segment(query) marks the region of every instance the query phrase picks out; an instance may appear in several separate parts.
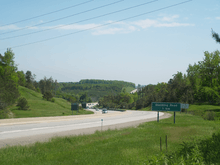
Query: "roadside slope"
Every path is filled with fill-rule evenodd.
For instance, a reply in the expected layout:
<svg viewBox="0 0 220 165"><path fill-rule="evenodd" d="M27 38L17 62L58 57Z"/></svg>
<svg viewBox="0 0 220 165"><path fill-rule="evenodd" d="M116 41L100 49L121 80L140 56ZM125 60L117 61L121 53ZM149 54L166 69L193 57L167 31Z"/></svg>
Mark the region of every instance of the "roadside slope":
<svg viewBox="0 0 220 165"><path fill-rule="evenodd" d="M10 109L13 114L13 117L16 118L36 117L40 117L59 116L63 116L72 115L72 112L70 108L71 106L70 102L60 98L54 98L55 100L55 102L54 102L43 100L42 96L43 95L34 91L21 86L19 86L19 91L21 95L21 97L25 97L27 100L30 107L29 110L18 110L18 107L14 106L11 108ZM90 114L94 113L90 111L81 110L80 109L78 114L75 110L73 113L73 115L85 114Z"/></svg>

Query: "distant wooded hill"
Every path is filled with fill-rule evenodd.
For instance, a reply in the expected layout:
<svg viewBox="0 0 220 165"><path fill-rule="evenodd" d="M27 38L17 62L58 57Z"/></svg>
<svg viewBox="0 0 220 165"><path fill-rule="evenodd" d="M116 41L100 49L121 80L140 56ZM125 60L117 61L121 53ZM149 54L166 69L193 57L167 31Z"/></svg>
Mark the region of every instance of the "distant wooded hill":
<svg viewBox="0 0 220 165"><path fill-rule="evenodd" d="M62 93L67 93L75 95L81 95L81 94L86 92L88 97L91 97L92 101L96 101L101 97L111 94L115 95L119 93L125 88L133 89L135 88L135 84L130 82L121 81L113 80L104 80L88 79L84 79L86 80L81 80L78 82L60 82L59 85L59 89L57 95L61 94Z"/></svg>

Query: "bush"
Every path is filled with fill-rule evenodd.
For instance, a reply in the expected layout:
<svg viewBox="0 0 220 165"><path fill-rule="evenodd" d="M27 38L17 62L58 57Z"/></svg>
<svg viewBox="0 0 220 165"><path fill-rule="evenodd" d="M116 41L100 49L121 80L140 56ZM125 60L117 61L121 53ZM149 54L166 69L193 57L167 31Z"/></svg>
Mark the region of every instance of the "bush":
<svg viewBox="0 0 220 165"><path fill-rule="evenodd" d="M52 93L50 91L46 91L43 95L42 97L48 101L52 99L53 97Z"/></svg>
<svg viewBox="0 0 220 165"><path fill-rule="evenodd" d="M52 97L51 102L55 102L55 99L53 98Z"/></svg>
<svg viewBox="0 0 220 165"><path fill-rule="evenodd" d="M220 156L219 158L220 152L220 132L215 133L217 134L213 133L211 138L201 139L194 139L193 141L189 142L184 142L180 145L183 146L179 149L177 151L165 154L162 154L150 157L147 161L147 164L165 164L169 165L180 164L187 164L185 165L191 164L198 165L202 165L211 164L209 165L219 164L220 160Z"/></svg>
<svg viewBox="0 0 220 165"><path fill-rule="evenodd" d="M20 110L28 110L29 108L28 103L26 99L27 98L21 97L18 99L17 107L18 106Z"/></svg>
<svg viewBox="0 0 220 165"><path fill-rule="evenodd" d="M206 111L204 115L203 116L204 119L207 120L214 120L216 115L215 116L215 112L211 111Z"/></svg>

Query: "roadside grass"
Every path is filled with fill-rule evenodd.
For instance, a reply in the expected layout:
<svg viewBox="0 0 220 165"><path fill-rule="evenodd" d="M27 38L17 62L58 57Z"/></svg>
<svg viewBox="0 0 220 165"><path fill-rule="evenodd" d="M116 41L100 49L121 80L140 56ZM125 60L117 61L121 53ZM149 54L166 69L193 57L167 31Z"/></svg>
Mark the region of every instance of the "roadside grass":
<svg viewBox="0 0 220 165"><path fill-rule="evenodd" d="M202 116L206 113L204 112L211 111L215 112L216 116L216 118L218 118L219 120L220 116L220 106L216 105L190 105L188 110L187 111L187 112L192 113L195 115L196 115Z"/></svg>
<svg viewBox="0 0 220 165"><path fill-rule="evenodd" d="M146 107L139 110L143 111L151 111L151 107Z"/></svg>
<svg viewBox="0 0 220 165"><path fill-rule="evenodd" d="M97 131L96 134L53 138L49 142L41 143L37 143L27 146L14 146L0 149L0 165L35 164L52 165L59 164L77 164L94 165L99 164L110 165L114 164L118 165L137 164L147 164L147 159L157 154L160 154L160 137L162 137L162 150L165 154L165 136L168 135L168 153L177 151L180 147L180 143L183 141L192 141L193 138L198 138L203 139L211 136L211 134L220 130L220 121L209 121L205 120L201 117L183 113L176 113L176 124L173 124L173 116L167 119L161 119L158 124L156 121L144 123L135 128L126 128L118 130Z"/></svg>
<svg viewBox="0 0 220 165"><path fill-rule="evenodd" d="M42 98L42 94L38 93L34 91L21 86L19 86L19 91L21 95L22 96L26 98L30 107L29 110L18 110L18 107L15 105L10 108L10 111L14 114L13 117L16 118L35 117L40 117L59 116L65 116L72 115L71 107L71 103L63 99L59 98L54 98L55 100L55 102L47 101ZM93 114L93 112L84 110L79 110L79 113L76 111L73 112L73 115L88 114Z"/></svg>

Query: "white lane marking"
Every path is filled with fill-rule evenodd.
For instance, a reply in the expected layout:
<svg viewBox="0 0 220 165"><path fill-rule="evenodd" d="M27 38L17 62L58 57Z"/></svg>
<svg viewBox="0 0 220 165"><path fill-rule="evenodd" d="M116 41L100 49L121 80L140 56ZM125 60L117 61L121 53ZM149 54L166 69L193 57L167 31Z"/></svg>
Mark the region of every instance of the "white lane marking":
<svg viewBox="0 0 220 165"><path fill-rule="evenodd" d="M73 116L68 116L68 118L61 119L51 120L45 120L35 121L21 122L11 123L1 124L1 123L0 121L0 126L11 125L29 124L42 123L55 122L66 121L77 120L81 120L95 118L101 117L103 114L99 115L101 116L90 115L92 116L85 116L85 118L81 118L84 116L76 116L78 117L80 118L76 118L76 117L75 115L74 118L69 118ZM106 117L109 117L116 116L127 115L125 114L129 112L124 113L123 111L124 114L117 114L119 115L115 114L108 114L110 115ZM115 111L114 113L116 113ZM106 115L105 113L104 115Z"/></svg>
<svg viewBox="0 0 220 165"><path fill-rule="evenodd" d="M58 126L50 127L36 128L28 129L24 130L20 130L8 131L1 132L0 134L12 133L23 132L37 130L49 129L58 128L67 127L71 126L84 125L88 124L101 123L99 122L91 122L93 123L88 123L74 124L70 125Z"/></svg>
<svg viewBox="0 0 220 165"><path fill-rule="evenodd" d="M85 123L75 124L67 125L59 126L49 127L35 128L23 130L18 130L8 131L0 132L0 134L14 133L23 132L31 131L36 130L41 130L48 129L59 128L66 127L75 126L84 125L91 124L100 123L100 121L96 122ZM145 119L149 119L149 118L145 118L146 117L144 116L136 116L134 117L128 117L124 119L120 119L108 120L106 121L109 122L114 121L116 123L112 124L106 124L108 125L112 125L120 123L124 123L132 121L136 121L144 119L141 117L144 117ZM117 120L121 120L130 119L133 118L133 120L129 120L122 122L116 122ZM134 120L135 118L139 118L138 120ZM155 118L151 116L149 117L151 118ZM164 113L160 114L163 115L163 114Z"/></svg>

